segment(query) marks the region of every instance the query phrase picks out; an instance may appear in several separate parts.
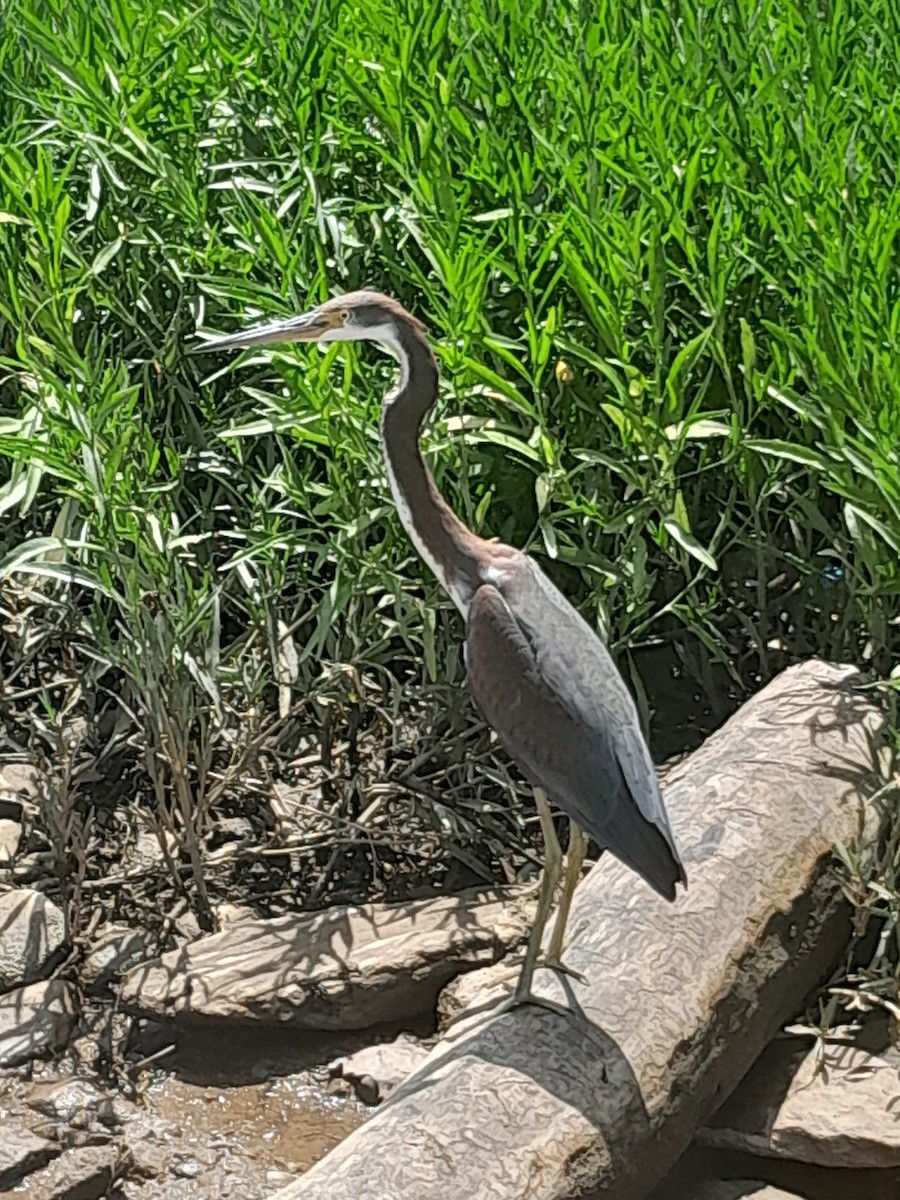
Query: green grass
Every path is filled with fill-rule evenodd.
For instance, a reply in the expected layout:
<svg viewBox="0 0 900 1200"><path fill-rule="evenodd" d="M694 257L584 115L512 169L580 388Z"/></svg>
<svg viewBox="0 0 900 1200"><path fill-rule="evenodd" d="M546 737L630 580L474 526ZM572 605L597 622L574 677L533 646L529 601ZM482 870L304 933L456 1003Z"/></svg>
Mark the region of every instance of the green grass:
<svg viewBox="0 0 900 1200"><path fill-rule="evenodd" d="M19 664L43 646L68 646L78 678L130 680L129 712L165 768L160 795L175 797L219 745L228 721L251 709L261 723L308 701L390 694L414 681L461 678L458 618L413 554L391 508L374 423L391 364L351 348L263 354L234 365L187 357L196 327L229 330L254 318L298 311L334 292L369 284L393 292L429 323L443 365L444 393L427 442L442 489L471 526L530 549L608 638L641 698L659 688L635 668L637 653L663 646L690 689L747 691L795 658L815 655L861 662L886 676L898 661L900 224L900 23L890 0L724 0L712 3L381 2L202 0L189 5L123 0L3 0L0 29L0 402L0 573L21 580L50 576L35 600L16 592L6 606L26 610L33 635L6 636ZM173 749L162 715L177 713L183 746ZM37 691L55 715L63 694L40 681Z"/></svg>

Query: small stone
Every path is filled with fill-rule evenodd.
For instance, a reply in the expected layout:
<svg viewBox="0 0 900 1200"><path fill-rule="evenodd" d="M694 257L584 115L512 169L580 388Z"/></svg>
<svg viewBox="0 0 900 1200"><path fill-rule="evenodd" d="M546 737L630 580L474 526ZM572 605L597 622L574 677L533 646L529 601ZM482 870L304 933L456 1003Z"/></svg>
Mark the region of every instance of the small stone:
<svg viewBox="0 0 900 1200"><path fill-rule="evenodd" d="M366 1104L375 1105L385 1099L428 1057L429 1051L415 1040L405 1035L400 1035L394 1042L375 1045L336 1060L328 1067L331 1077L347 1080L354 1088L359 1099Z"/></svg>
<svg viewBox="0 0 900 1200"><path fill-rule="evenodd" d="M191 911L187 911L174 919L174 924L177 931L186 942L192 942L200 938L202 932L196 915Z"/></svg>
<svg viewBox="0 0 900 1200"><path fill-rule="evenodd" d="M326 1090L329 1095L348 1097L352 1096L354 1088L348 1079L337 1076L328 1081L326 1086Z"/></svg>
<svg viewBox="0 0 900 1200"><path fill-rule="evenodd" d="M18 988L0 997L0 1066L14 1066L53 1051L62 1049L67 1043L76 1020L73 991L70 985L59 979Z"/></svg>
<svg viewBox="0 0 900 1200"><path fill-rule="evenodd" d="M684 1196L681 1200L802 1200L794 1193L790 1193L772 1185L759 1182L743 1180L718 1180L704 1182L688 1195Z"/></svg>
<svg viewBox="0 0 900 1200"><path fill-rule="evenodd" d="M146 932L119 925L111 925L104 928L97 941L92 944L82 964L81 977L86 987L93 993L102 992L122 974L145 959L151 953L151 942Z"/></svg>
<svg viewBox="0 0 900 1200"><path fill-rule="evenodd" d="M0 817L0 870L12 867L21 837L21 825L16 821Z"/></svg>
<svg viewBox="0 0 900 1200"><path fill-rule="evenodd" d="M253 909L247 906L225 902L218 905L216 909L216 917L220 929L233 926L245 922L257 920L257 915Z"/></svg>
<svg viewBox="0 0 900 1200"><path fill-rule="evenodd" d="M275 1169L269 1169L266 1173L266 1181L267 1187L274 1188L282 1188L287 1186L294 1181L296 1175L286 1171Z"/></svg>
<svg viewBox="0 0 900 1200"><path fill-rule="evenodd" d="M40 978L62 946L65 935L65 922L62 912L41 893L31 889L21 888L0 896L0 990L13 988Z"/></svg>
<svg viewBox="0 0 900 1200"><path fill-rule="evenodd" d="M123 1126L135 1118L140 1110L136 1104L122 1096L116 1095L108 1098L98 1111L97 1118L103 1124L110 1127Z"/></svg>
<svg viewBox="0 0 900 1200"><path fill-rule="evenodd" d="M229 842L241 842L254 840L254 832L252 823L245 817L217 818L212 827L209 840L216 846Z"/></svg>
<svg viewBox="0 0 900 1200"><path fill-rule="evenodd" d="M29 799L35 799L38 794L38 786L37 773L34 767L28 764L14 763L5 763L0 768L0 792L4 805L4 810L0 814L4 816L11 815L6 810L6 805L18 805L18 813L21 814L22 804L14 797L23 796ZM14 819L18 819L17 814L12 814Z"/></svg>
<svg viewBox="0 0 900 1200"><path fill-rule="evenodd" d="M118 1169L119 1148L112 1144L79 1147L65 1151L46 1167L32 1175L29 1180L28 1200L99 1200L107 1194Z"/></svg>
<svg viewBox="0 0 900 1200"><path fill-rule="evenodd" d="M175 1165L174 1169L176 1174L183 1178L189 1178L193 1179L199 1177L203 1172L203 1166L194 1158L185 1158L178 1161Z"/></svg>
<svg viewBox="0 0 900 1200"><path fill-rule="evenodd" d="M99 1088L87 1080L73 1078L52 1084L32 1084L25 1101L30 1108L53 1121L80 1129L87 1129L95 1119L105 1124L117 1123L112 1113L112 1102Z"/></svg>
<svg viewBox="0 0 900 1200"><path fill-rule="evenodd" d="M25 1176L48 1163L57 1151L51 1142L35 1134L19 1121L11 1121L4 1115L0 1140L0 1188L10 1188L21 1182Z"/></svg>
<svg viewBox="0 0 900 1200"><path fill-rule="evenodd" d="M91 1073L99 1073L103 1068L103 1051L97 1037L91 1033L83 1033L78 1028L69 1044L68 1049L74 1069Z"/></svg>
<svg viewBox="0 0 900 1200"><path fill-rule="evenodd" d="M138 1113L133 1120L129 1122L124 1131L124 1143L129 1156L132 1171L141 1178L152 1179L167 1173L173 1161L173 1141L169 1128L162 1119L143 1113Z"/></svg>

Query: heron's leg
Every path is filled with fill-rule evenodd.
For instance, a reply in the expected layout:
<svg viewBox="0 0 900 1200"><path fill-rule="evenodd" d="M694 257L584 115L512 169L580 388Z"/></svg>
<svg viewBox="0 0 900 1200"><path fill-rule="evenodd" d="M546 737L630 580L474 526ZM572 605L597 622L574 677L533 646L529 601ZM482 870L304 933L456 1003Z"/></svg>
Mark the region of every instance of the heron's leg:
<svg viewBox="0 0 900 1200"><path fill-rule="evenodd" d="M542 965L562 970L583 982L583 977L563 964L561 960L565 949L564 938L569 913L576 886L579 882L588 847L588 838L575 823L571 821L569 842L567 849L562 892L548 949L542 961Z"/></svg>
<svg viewBox="0 0 900 1200"><path fill-rule="evenodd" d="M541 949L544 931L552 908L555 893L562 869L562 854L553 824L548 798L542 789L534 788L534 794L545 845L545 861L536 913L532 927L524 960L512 1000L518 1005L534 999L531 986Z"/></svg>
<svg viewBox="0 0 900 1200"><path fill-rule="evenodd" d="M566 1015L568 1011L565 1006L551 999L537 995L532 990L533 976L540 959L544 931L553 906L554 897L562 870L562 852L557 839L547 796L541 788L534 788L534 794L545 845L545 864L541 876L537 909L530 933L525 956L514 992L499 1004L490 1008L488 1014L491 1018L529 1003ZM450 1024L472 1015L471 1009L458 1014Z"/></svg>

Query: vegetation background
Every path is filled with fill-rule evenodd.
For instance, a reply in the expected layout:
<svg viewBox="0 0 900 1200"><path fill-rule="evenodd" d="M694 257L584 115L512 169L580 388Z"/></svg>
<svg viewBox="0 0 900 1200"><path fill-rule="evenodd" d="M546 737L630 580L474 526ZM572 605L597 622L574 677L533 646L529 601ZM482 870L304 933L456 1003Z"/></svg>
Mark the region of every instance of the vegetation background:
<svg viewBox="0 0 900 1200"><path fill-rule="evenodd" d="M427 437L427 453L447 498L476 531L528 548L608 639L648 718L659 756L683 749L788 662L813 655L863 664L886 689L899 652L900 220L900 15L891 0L658 0L400 0L193 0L0 0L0 524L6 752L32 756L49 778L44 821L69 902L96 875L92 896L122 904L102 883L139 815L157 831L171 873L209 923L214 899L242 880L262 904L319 903L344 891L386 896L519 872L531 810L509 802L518 787L464 700L458 617L413 553L393 511L378 451L375 414L393 369L388 361L350 347L280 351L224 363L188 355L196 334L299 311L337 291L371 285L395 294L428 323L443 367L444 393ZM848 891L881 932L866 984L890 996L897 950L899 819L878 848L843 854ZM287 779L308 822L288 855L259 813L276 783ZM216 820L238 813L257 821L260 842L211 865Z"/></svg>

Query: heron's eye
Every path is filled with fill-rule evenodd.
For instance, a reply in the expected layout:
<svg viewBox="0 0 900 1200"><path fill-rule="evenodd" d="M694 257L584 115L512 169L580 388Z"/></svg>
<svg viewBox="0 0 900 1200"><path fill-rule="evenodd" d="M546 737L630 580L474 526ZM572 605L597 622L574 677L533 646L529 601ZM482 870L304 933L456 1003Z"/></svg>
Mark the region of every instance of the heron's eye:
<svg viewBox="0 0 900 1200"><path fill-rule="evenodd" d="M342 324L346 325L350 323L351 317L350 310L346 309L340 310L340 317Z"/></svg>

